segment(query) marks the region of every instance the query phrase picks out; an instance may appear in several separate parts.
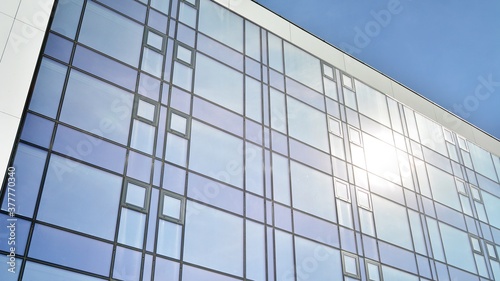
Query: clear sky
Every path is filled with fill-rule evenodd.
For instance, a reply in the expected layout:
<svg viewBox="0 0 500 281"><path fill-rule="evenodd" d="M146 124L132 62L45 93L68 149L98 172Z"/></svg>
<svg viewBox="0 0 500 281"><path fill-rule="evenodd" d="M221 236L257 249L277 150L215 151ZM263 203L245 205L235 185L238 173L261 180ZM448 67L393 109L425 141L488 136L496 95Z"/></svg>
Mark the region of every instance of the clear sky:
<svg viewBox="0 0 500 281"><path fill-rule="evenodd" d="M439 1L425 0L384 0L380 1L342 0L253 0L335 46L343 50L473 124L500 140L500 1L488 0L475 1L469 0L443 0Z"/></svg>

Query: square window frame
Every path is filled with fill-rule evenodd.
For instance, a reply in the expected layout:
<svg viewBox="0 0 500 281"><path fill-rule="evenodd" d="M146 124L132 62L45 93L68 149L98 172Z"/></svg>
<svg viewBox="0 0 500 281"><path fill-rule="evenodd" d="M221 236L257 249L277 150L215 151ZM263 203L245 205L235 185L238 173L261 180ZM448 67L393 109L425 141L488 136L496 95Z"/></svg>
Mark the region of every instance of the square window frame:
<svg viewBox="0 0 500 281"><path fill-rule="evenodd" d="M167 39L166 35L165 35L160 32L156 30L151 27L146 26L143 38L143 47L146 47L159 53L163 55L165 55L166 51ZM155 48L157 47L148 44L147 42L149 34L149 32L153 33L161 37L162 37L162 47L161 49Z"/></svg>
<svg viewBox="0 0 500 281"><path fill-rule="evenodd" d="M458 139L458 144L459 148L465 151L469 152L469 148L467 142L467 141L464 137L457 135ZM464 143L464 146L462 146L461 141Z"/></svg>
<svg viewBox="0 0 500 281"><path fill-rule="evenodd" d="M327 114L328 120L329 118L327 125L328 125L328 129L329 133L330 133L336 136L343 138L343 128L341 120L338 119L332 116L328 115ZM331 120L337 123L338 123L339 129L339 135L338 135L331 130L330 121Z"/></svg>
<svg viewBox="0 0 500 281"><path fill-rule="evenodd" d="M349 125L348 128L348 134L349 142L359 146L362 147L363 147L363 141L362 134L360 130L354 127ZM354 141L353 140L351 136L351 131L355 131L358 132L359 136L359 138L360 142L358 143Z"/></svg>
<svg viewBox="0 0 500 281"><path fill-rule="evenodd" d="M177 110L171 108L170 107L168 111L167 122L167 131L183 138L188 139L190 138L191 128L191 116L187 114ZM175 114L185 118L186 120L186 133L184 134L173 129L171 129L172 114Z"/></svg>
<svg viewBox="0 0 500 281"><path fill-rule="evenodd" d="M358 187L356 189L356 193L357 205L361 208L365 209L369 211L372 211L371 194L367 191L362 188ZM359 195L357 194L362 193L363 193L367 195L368 199L368 206L365 206L360 204Z"/></svg>
<svg viewBox="0 0 500 281"><path fill-rule="evenodd" d="M178 62L193 69L194 69L196 52L193 48L179 41L175 41L174 45L174 49L173 54L174 61ZM191 51L191 61L190 63L183 61L185 60L180 59L177 57L179 46L180 46Z"/></svg>
<svg viewBox="0 0 500 281"><path fill-rule="evenodd" d="M160 104L157 102L144 96L136 94L134 98L133 118L141 121L148 124L156 127L158 123L159 119L159 114ZM153 121L150 120L138 115L139 105L139 103L141 100L145 102L149 103L155 106L155 109Z"/></svg>
<svg viewBox="0 0 500 281"><path fill-rule="evenodd" d="M125 178L122 190L121 207L129 208L130 209L143 213L147 214L148 213L151 194L151 185L146 184L140 181L130 178ZM128 183L129 183L142 187L144 187L146 190L145 198L144 207L140 207L126 202L126 199L128 187Z"/></svg>
<svg viewBox="0 0 500 281"><path fill-rule="evenodd" d="M335 82L337 81L336 76L336 69L331 65L322 61L322 66L321 70L323 77L324 77L330 80ZM326 75L324 69L326 67L328 67L332 69L332 73L333 77Z"/></svg>
<svg viewBox="0 0 500 281"><path fill-rule="evenodd" d="M184 225L185 217L186 210L185 212L186 204L186 198L183 196L173 192L163 189L161 190L160 191L160 197L158 214L158 218L161 219L178 224ZM180 215L179 213L180 218L178 219L165 215L162 212L164 204L164 197L167 196L180 200Z"/></svg>
<svg viewBox="0 0 500 281"><path fill-rule="evenodd" d="M485 241L487 253L490 260L498 261L498 255L496 247L496 245L492 243ZM487 246L491 246L492 249L493 247L493 251L490 251L490 247Z"/></svg>
<svg viewBox="0 0 500 281"><path fill-rule="evenodd" d="M361 272L360 268L359 259L357 255L353 254L348 252L342 251L342 267L343 273L346 277L347 276L357 279L360 279L361 277ZM347 256L355 259L357 275L349 272L347 272L345 265L345 256Z"/></svg>
<svg viewBox="0 0 500 281"><path fill-rule="evenodd" d="M446 141L454 145L456 144L455 140L453 136L453 132L452 131L447 129L444 126L443 128L443 133L445 140ZM451 140L448 140L446 136L447 136L448 133L451 137Z"/></svg>
<svg viewBox="0 0 500 281"><path fill-rule="evenodd" d="M472 184L469 184L470 191L472 199L477 202L482 203L483 203L483 201L480 189L476 186ZM476 198L474 195L474 194L473 190L477 190L478 192L479 198Z"/></svg>
<svg viewBox="0 0 500 281"><path fill-rule="evenodd" d="M472 251L477 254L483 255L483 247L481 241L481 239L477 236L470 234L469 235L469 240ZM475 239L478 243L480 249L478 250L474 249L473 243L473 239Z"/></svg>
<svg viewBox="0 0 500 281"><path fill-rule="evenodd" d="M374 266L378 267L378 278L380 281L384 281L383 274L381 274L381 267L379 263L368 259L365 259L365 272L367 280L368 281L372 281L374 280L369 274L368 264L374 265Z"/></svg>
<svg viewBox="0 0 500 281"><path fill-rule="evenodd" d="M352 202L352 197L349 183L338 178L334 178L334 185L335 197L343 201L350 203ZM340 197L337 192L337 183L344 185L347 187L347 198Z"/></svg>
<svg viewBox="0 0 500 281"><path fill-rule="evenodd" d="M193 8L198 9L199 5L199 0L193 0L195 3L194 4L192 3L188 0L183 0L179 1L185 3Z"/></svg>
<svg viewBox="0 0 500 281"><path fill-rule="evenodd" d="M342 71L340 77L341 75L342 86L354 92L355 94L355 88L354 77ZM350 83L351 85L346 84L345 78L344 77L350 78L351 83Z"/></svg>
<svg viewBox="0 0 500 281"><path fill-rule="evenodd" d="M455 177L455 181L457 192L460 194L462 194L468 197L467 189L466 186L467 186L466 182L462 180L459 178ZM463 184L464 188L464 192L460 191L458 187L459 182Z"/></svg>

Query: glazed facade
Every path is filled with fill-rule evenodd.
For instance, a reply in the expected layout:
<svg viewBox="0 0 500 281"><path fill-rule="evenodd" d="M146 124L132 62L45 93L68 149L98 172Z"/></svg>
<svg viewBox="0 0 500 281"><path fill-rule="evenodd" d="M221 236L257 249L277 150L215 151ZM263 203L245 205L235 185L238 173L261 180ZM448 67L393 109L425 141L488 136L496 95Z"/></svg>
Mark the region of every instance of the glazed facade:
<svg viewBox="0 0 500 281"><path fill-rule="evenodd" d="M42 56L12 158L13 173L4 180L0 218L3 230L1 244L2 280L317 280L415 281L422 280L500 280L500 158L454 132L438 124L342 70L210 0L152 0L148 1L68 0L58 2L42 52ZM15 273L9 272L11 257L11 245L15 247ZM16 217L14 231L3 231L13 222ZM15 236L15 246L8 243L12 232ZM18 187L8 189L12 177Z"/></svg>

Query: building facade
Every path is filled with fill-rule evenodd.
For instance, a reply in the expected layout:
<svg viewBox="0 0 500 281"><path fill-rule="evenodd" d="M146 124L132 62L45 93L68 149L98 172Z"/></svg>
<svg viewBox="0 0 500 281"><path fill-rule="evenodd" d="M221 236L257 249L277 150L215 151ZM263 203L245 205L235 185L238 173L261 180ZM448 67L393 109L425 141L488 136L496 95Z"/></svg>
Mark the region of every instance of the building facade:
<svg viewBox="0 0 500 281"><path fill-rule="evenodd" d="M377 281L472 280L483 281L500 279L500 144L490 137L372 69L355 60L250 1L172 0L59 0L53 8L36 71L7 168L1 193L0 280L180 280L184 281L219 280L350 280Z"/></svg>

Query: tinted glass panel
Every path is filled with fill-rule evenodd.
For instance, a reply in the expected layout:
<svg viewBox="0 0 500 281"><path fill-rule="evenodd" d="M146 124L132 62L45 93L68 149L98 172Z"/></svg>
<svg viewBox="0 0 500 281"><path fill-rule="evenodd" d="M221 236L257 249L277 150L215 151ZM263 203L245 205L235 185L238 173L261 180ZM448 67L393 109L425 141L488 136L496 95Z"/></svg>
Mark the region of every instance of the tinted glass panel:
<svg viewBox="0 0 500 281"><path fill-rule="evenodd" d="M439 227L441 231L444 249L446 257L448 263L471 272L476 272L474 264L474 260L467 233L442 223L439 223ZM461 245L458 248L457 245Z"/></svg>
<svg viewBox="0 0 500 281"><path fill-rule="evenodd" d="M316 147L324 151L329 151L326 117L323 113L296 100L288 97L287 100L288 111L287 112L290 137L291 136L298 139L308 144Z"/></svg>
<svg viewBox="0 0 500 281"><path fill-rule="evenodd" d="M337 250L302 238L296 237L295 241L296 253L296 264L297 270L301 270L301 272L307 272L310 277L310 280L342 280L342 273L340 252ZM316 270L309 270L312 264L316 265Z"/></svg>
<svg viewBox="0 0 500 281"><path fill-rule="evenodd" d="M427 170L433 197L437 201L442 203L457 210L461 210L457 191L455 185L454 177L441 170L430 165L427 165Z"/></svg>
<svg viewBox="0 0 500 281"><path fill-rule="evenodd" d="M134 247L138 248L142 248L144 236L144 230L146 215L142 213L131 210L127 208L122 208L120 219L120 222L118 238L118 242Z"/></svg>
<svg viewBox="0 0 500 281"><path fill-rule="evenodd" d="M89 276L57 268L32 262L27 262L24 271L23 278L22 280L52 281L66 281L70 280L75 281L96 281L105 280Z"/></svg>
<svg viewBox="0 0 500 281"><path fill-rule="evenodd" d="M79 38L80 42L133 66L138 67L143 35L143 27L136 23L93 2L89 2L86 6L85 14L81 28Z"/></svg>
<svg viewBox="0 0 500 281"><path fill-rule="evenodd" d="M21 137L22 139L44 147L48 147L51 139L54 125L54 123L45 119L29 113L26 117Z"/></svg>
<svg viewBox="0 0 500 281"><path fill-rule="evenodd" d="M66 91L63 107L60 120L83 129L90 132L98 132L98 134L115 141L125 144L129 133L130 119L132 109L133 95L101 81L76 71L72 71L70 77ZM87 113L92 111L92 115Z"/></svg>
<svg viewBox="0 0 500 281"><path fill-rule="evenodd" d="M83 0L70 0L68 1L62 1L58 2L57 10L52 24L51 29L64 35L70 38L74 39L76 32L78 24L83 3Z"/></svg>
<svg viewBox="0 0 500 281"><path fill-rule="evenodd" d="M378 196L372 196L373 209L377 233L377 236L381 239L412 250L412 242L409 238L411 237L407 215L404 207Z"/></svg>
<svg viewBox="0 0 500 281"><path fill-rule="evenodd" d="M160 220L159 223L158 233L157 252L159 254L178 259L180 256L182 229L181 225L170 222L164 220Z"/></svg>
<svg viewBox="0 0 500 281"><path fill-rule="evenodd" d="M44 58L42 61L30 104L30 109L50 117L55 118L59 104L62 89L66 74L67 68L64 66L49 59Z"/></svg>
<svg viewBox="0 0 500 281"><path fill-rule="evenodd" d="M319 59L294 46L290 44L285 42L284 46L285 62L285 71L286 75L306 85L319 92L323 92L322 79L320 63Z"/></svg>
<svg viewBox="0 0 500 281"><path fill-rule="evenodd" d="M387 104L385 95L360 82L357 80L355 80L356 94L358 98L358 104L360 113L361 113L389 127L391 126Z"/></svg>
<svg viewBox="0 0 500 281"><path fill-rule="evenodd" d="M121 178L97 169L54 155L52 155L49 165L37 218L47 222L107 239L114 239L116 220L121 191Z"/></svg>
<svg viewBox="0 0 500 281"><path fill-rule="evenodd" d="M115 256L113 273L113 277L119 280L139 280L141 275L141 253L139 252L128 249L121 247L116 248Z"/></svg>
<svg viewBox="0 0 500 281"><path fill-rule="evenodd" d="M200 0L199 17L199 30L208 35L241 52L243 51L243 19L226 9L225 9L217 4L207 0Z"/></svg>

